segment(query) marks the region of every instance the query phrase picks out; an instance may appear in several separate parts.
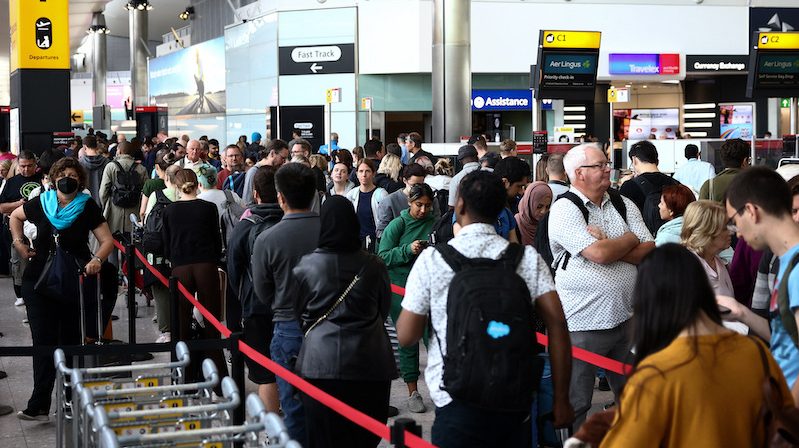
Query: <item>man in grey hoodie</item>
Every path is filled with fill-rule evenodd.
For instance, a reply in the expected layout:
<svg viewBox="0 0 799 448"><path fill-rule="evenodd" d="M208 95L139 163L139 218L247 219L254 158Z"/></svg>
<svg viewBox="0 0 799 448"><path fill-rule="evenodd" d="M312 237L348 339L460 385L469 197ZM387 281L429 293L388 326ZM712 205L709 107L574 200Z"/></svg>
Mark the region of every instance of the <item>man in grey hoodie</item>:
<svg viewBox="0 0 799 448"><path fill-rule="evenodd" d="M378 219L376 226L376 236L380 238L383 231L393 219L399 216L402 211L409 208L408 196L413 185L424 183L427 173L423 166L415 163L411 163L405 167L402 171L401 177L405 184L405 188L394 192L385 197L379 204L377 213ZM438 210L436 201L434 201L434 209L433 213L435 218L440 217L440 210Z"/></svg>
<svg viewBox="0 0 799 448"><path fill-rule="evenodd" d="M110 162L109 158L99 154L98 149L97 140L95 136L90 135L83 138L83 154L79 160L80 164L86 169L88 176L88 183L87 187L96 203L102 207L99 191L105 166Z"/></svg>

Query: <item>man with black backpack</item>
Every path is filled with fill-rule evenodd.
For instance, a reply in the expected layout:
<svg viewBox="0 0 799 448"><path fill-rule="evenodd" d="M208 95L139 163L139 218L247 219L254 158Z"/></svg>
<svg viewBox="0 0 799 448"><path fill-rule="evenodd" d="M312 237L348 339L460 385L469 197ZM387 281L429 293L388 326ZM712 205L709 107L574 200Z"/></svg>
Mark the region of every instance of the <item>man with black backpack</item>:
<svg viewBox="0 0 799 448"><path fill-rule="evenodd" d="M99 192L104 214L112 233L129 233L132 225L129 217L132 213L138 216L144 182L147 178L146 169L132 158L134 148L131 143L124 141L118 144L117 155L111 162L107 164L104 170ZM112 257L109 261L115 264L112 260L117 257Z"/></svg>
<svg viewBox="0 0 799 448"><path fill-rule="evenodd" d="M241 305L241 315L244 320L243 331L243 340L264 355L270 356L269 347L272 339L273 325L273 314L270 306L260 300L255 296L252 279L251 258L256 239L261 232L271 227L282 219L283 211L277 202L277 193L274 179L277 168L267 165L256 169L253 178L253 192L251 193L255 203L250 209L251 215L241 220L233 229L227 250L227 266L229 290L234 292L234 297L227 296L229 302L237 299ZM249 379L258 385L258 393L269 412L277 412L279 407L278 391L275 374L247 358Z"/></svg>
<svg viewBox="0 0 799 448"><path fill-rule="evenodd" d="M634 178L624 183L619 190L622 195L632 200L640 210L645 223L651 234L655 235L665 221L660 216L659 206L663 187L680 183L671 177L660 172L658 166L659 161L657 149L651 142L644 140L633 144L629 151L629 157L635 174Z"/></svg>
<svg viewBox="0 0 799 448"><path fill-rule="evenodd" d="M572 185L571 189L563 197L572 196L554 202L548 217L549 244L554 258L556 284L568 325L572 344L598 354L625 362L629 354L628 322L632 315L632 293L637 273L636 266L646 254L654 248L654 242L635 204L610 188L610 166L603 151L593 144L583 144L571 149L564 158L563 163ZM597 367L582 361L575 361L570 386L572 407L584 412L577 416L576 429L583 422L585 410L590 407ZM624 376L608 372L609 382L615 393L619 393L624 383Z"/></svg>
<svg viewBox="0 0 799 448"><path fill-rule="evenodd" d="M534 394L541 375L532 306L546 324L549 336L554 389L554 424L559 427L571 424L573 412L568 400L568 384L571 367L571 349L561 305L548 270L533 248L512 244L495 233L494 224L505 203L506 189L498 177L486 171L476 171L466 175L460 185L455 211L461 230L449 243L423 250L410 272L397 328L400 345L407 346L415 343L422 337L429 317L433 329L425 375L431 398L437 407L431 442L440 447L487 446L517 446L531 430L528 418Z"/></svg>

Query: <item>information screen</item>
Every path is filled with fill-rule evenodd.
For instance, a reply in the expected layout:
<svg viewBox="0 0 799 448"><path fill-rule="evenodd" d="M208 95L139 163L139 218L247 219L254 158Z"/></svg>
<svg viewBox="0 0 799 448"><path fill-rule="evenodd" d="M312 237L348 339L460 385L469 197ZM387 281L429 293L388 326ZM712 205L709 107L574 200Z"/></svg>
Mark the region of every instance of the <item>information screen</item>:
<svg viewBox="0 0 799 448"><path fill-rule="evenodd" d="M544 52L541 67L539 87L543 89L593 89L595 85L598 57L598 53L576 52Z"/></svg>
<svg viewBox="0 0 799 448"><path fill-rule="evenodd" d="M756 88L761 89L799 89L799 52L759 52L758 56L756 72Z"/></svg>

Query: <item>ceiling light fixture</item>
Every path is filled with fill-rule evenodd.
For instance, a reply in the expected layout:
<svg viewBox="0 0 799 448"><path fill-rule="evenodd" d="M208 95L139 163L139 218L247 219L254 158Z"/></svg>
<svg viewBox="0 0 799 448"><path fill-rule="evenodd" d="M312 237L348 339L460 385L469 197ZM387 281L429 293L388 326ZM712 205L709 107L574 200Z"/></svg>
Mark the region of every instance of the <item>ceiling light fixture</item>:
<svg viewBox="0 0 799 448"><path fill-rule="evenodd" d="M179 13L178 18L185 21L188 20L193 19L194 14L195 10L193 6L188 6L185 10Z"/></svg>
<svg viewBox="0 0 799 448"><path fill-rule="evenodd" d="M153 9L152 5L150 4L149 0L130 0L125 4L125 9L130 10L149 11Z"/></svg>
<svg viewBox="0 0 799 448"><path fill-rule="evenodd" d="M103 14L95 13L92 19L92 23L88 30L87 29L87 34L101 33L105 34L109 34L110 30L107 26Z"/></svg>

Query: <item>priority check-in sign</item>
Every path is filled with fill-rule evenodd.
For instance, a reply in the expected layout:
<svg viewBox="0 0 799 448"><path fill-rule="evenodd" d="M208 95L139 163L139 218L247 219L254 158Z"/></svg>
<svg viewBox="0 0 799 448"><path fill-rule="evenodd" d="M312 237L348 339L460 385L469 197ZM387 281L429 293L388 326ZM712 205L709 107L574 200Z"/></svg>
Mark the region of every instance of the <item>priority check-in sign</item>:
<svg viewBox="0 0 799 448"><path fill-rule="evenodd" d="M332 44L308 46L284 47L279 47L279 75L312 75L325 74L354 73L354 44Z"/></svg>

